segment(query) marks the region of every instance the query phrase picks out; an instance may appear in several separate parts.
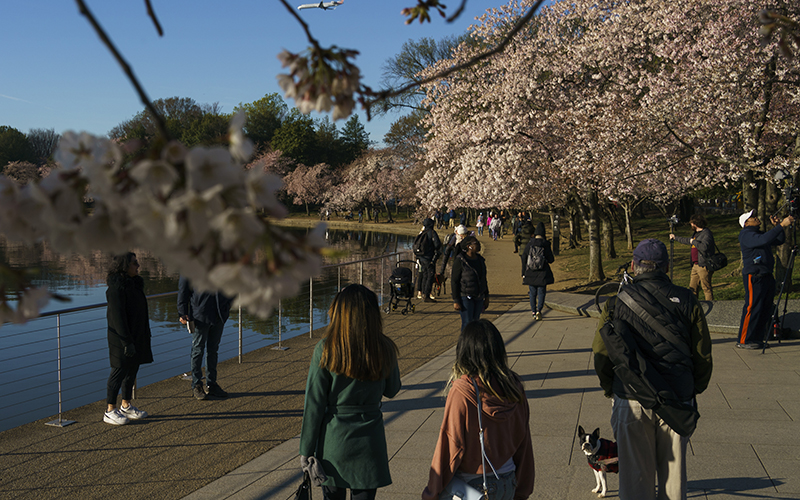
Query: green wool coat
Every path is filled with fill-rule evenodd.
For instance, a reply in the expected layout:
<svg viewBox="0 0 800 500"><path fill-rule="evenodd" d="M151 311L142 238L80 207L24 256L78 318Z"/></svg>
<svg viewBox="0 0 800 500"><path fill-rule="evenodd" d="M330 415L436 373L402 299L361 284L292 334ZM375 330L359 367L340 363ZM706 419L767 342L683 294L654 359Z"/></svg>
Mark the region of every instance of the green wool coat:
<svg viewBox="0 0 800 500"><path fill-rule="evenodd" d="M378 381L359 381L343 375L334 374L319 366L324 343L324 339L316 345L310 365L306 388L300 447L300 454L304 456L315 456L321 463L328 478L324 485L354 489L374 489L391 484L383 418L380 408L382 397L392 398L398 393L401 386L399 369L396 363L389 377Z"/></svg>

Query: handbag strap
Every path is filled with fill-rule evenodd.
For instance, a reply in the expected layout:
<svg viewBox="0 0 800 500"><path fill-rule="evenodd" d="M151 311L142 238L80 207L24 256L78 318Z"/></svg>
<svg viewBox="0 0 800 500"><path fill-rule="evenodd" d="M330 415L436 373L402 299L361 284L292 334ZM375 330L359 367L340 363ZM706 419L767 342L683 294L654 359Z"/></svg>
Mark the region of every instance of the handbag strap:
<svg viewBox="0 0 800 500"><path fill-rule="evenodd" d="M471 379L476 392L476 404L478 416L479 430L479 438L481 449L483 483L483 487L485 498L488 499L488 488L486 478L486 463L488 462L496 478L500 479L493 465L486 455L484 441L484 431L482 423L482 405L479 388L475 379Z"/></svg>

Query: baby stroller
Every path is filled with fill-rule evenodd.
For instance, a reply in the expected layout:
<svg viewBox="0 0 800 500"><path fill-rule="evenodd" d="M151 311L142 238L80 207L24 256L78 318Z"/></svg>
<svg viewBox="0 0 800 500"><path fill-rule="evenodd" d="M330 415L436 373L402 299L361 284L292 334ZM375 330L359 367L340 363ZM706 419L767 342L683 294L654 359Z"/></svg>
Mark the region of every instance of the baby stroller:
<svg viewBox="0 0 800 500"><path fill-rule="evenodd" d="M405 301L405 306L400 310L401 314L406 315L409 311L414 312L415 306L411 303L413 296L413 272L411 268L400 266L404 263L410 263L416 266L416 262L411 260L399 260L388 281L391 291L390 302L384 310L387 314L391 311L395 311L399 306L401 301Z"/></svg>

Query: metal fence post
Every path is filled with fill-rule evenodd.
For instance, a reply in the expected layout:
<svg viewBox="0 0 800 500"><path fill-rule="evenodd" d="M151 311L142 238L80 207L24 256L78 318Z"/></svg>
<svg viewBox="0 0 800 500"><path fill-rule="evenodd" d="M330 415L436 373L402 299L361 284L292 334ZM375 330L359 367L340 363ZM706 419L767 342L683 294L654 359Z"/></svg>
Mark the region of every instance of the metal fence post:
<svg viewBox="0 0 800 500"><path fill-rule="evenodd" d="M282 302L279 298L278 309L278 335L279 339L278 346L272 347L273 350L279 350L283 351L289 348L282 346Z"/></svg>
<svg viewBox="0 0 800 500"><path fill-rule="evenodd" d="M362 260L359 264L359 284L363 285L363 274L364 264Z"/></svg>
<svg viewBox="0 0 800 500"><path fill-rule="evenodd" d="M313 276L309 281L309 338L313 337L312 332L313 334Z"/></svg>
<svg viewBox="0 0 800 500"><path fill-rule="evenodd" d="M243 363L242 362L243 350L243 338L242 315L242 308L240 304L238 307L238 330L239 352L238 351L239 364Z"/></svg>
<svg viewBox="0 0 800 500"><path fill-rule="evenodd" d="M57 336L57 361L58 395L58 419L46 423L46 425L59 427L63 427L71 424L75 422L70 420L62 420L62 389L61 342L61 316L60 314L56 316Z"/></svg>

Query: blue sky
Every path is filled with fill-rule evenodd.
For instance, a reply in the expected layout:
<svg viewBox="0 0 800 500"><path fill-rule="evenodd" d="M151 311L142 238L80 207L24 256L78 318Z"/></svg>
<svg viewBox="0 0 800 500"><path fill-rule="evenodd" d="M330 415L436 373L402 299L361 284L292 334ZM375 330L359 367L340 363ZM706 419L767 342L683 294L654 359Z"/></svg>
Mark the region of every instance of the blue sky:
<svg viewBox="0 0 800 500"><path fill-rule="evenodd" d="M151 0L165 32L160 38L146 12L144 0L87 0L87 4L126 59L152 100L176 96L192 98L200 104L220 103L223 112L230 112L236 104L255 101L272 92L282 93L275 76L283 71L276 57L284 48L297 53L309 46L302 28L277 0L233 0L226 2L203 0ZM0 61L0 125L8 125L26 133L33 128L85 131L100 135L144 109L131 84L72 0L6 1L0 10L0 42L4 48ZM450 25L437 16L432 23L405 25L399 10L416 4L416 0L348 0L334 11L304 10L299 12L323 47L332 45L361 51L356 61L362 71L362 82L378 90L384 61L399 52L404 42L425 37L439 39L444 36L463 33L487 8L502 5L501 1L470 0L460 19ZM381 142L396 114L366 122L365 114L359 112L372 141ZM452 11L460 1L446 2ZM294 7L309 0L291 0Z"/></svg>

